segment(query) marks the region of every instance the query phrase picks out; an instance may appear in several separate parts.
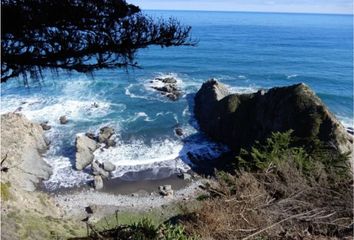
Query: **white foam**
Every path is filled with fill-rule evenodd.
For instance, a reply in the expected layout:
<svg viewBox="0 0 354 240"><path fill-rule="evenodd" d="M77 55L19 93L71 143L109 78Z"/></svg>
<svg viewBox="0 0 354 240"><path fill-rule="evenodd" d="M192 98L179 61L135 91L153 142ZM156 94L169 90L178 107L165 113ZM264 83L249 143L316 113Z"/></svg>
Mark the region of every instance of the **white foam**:
<svg viewBox="0 0 354 240"><path fill-rule="evenodd" d="M62 187L66 188L78 186L82 185L86 183L90 180L92 180L92 176L87 173L83 171L78 171L74 170L70 162L69 158L64 157L60 156L56 156L54 157L52 156L48 158L46 157L43 159L51 166L53 170L53 174L51 175L49 180L45 181L44 180L44 184L48 189L53 190Z"/></svg>
<svg viewBox="0 0 354 240"><path fill-rule="evenodd" d="M103 117L109 113L111 106L109 102L101 101L93 99L92 101L79 100L60 98L59 99L52 97L42 97L22 98L15 97L9 98L2 99L2 104L1 113L12 112L19 108L22 108L19 112L23 114L31 120L36 121L49 121L50 125L54 125L58 124L58 120L60 116L65 115L72 121L90 121L90 118L99 118ZM125 105L121 104L120 108L123 110L125 109Z"/></svg>
<svg viewBox="0 0 354 240"><path fill-rule="evenodd" d="M261 88L254 85L249 85L251 86L240 86L234 87L228 86L228 88L229 88L231 92L241 94L255 93L256 92Z"/></svg>
<svg viewBox="0 0 354 240"><path fill-rule="evenodd" d="M295 74L290 74L292 75L287 75L287 79L290 79L295 78L299 75Z"/></svg>
<svg viewBox="0 0 354 240"><path fill-rule="evenodd" d="M338 119L340 120L344 127L345 126L347 128L353 128L354 126L354 119L350 118L351 117L347 117L340 115L338 115Z"/></svg>

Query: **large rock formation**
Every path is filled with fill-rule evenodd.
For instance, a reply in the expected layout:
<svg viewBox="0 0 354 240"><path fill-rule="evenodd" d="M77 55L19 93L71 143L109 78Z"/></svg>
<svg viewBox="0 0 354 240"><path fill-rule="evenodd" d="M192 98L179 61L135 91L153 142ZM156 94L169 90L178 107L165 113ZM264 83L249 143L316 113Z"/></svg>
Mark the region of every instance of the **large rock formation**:
<svg viewBox="0 0 354 240"><path fill-rule="evenodd" d="M45 152L48 147L44 137L42 127L38 124L31 122L21 114L13 113L8 113L1 116L1 167L2 171L1 182L9 182L11 186L20 188L27 191L34 191L37 183L44 179L48 179L51 174L51 168L42 158L41 154Z"/></svg>
<svg viewBox="0 0 354 240"><path fill-rule="evenodd" d="M98 146L97 142L84 135L78 135L76 139L76 161L75 166L77 170L82 170L86 167L91 164L94 158L93 152L98 148Z"/></svg>
<svg viewBox="0 0 354 240"><path fill-rule="evenodd" d="M309 87L302 83L286 87L273 88L268 91L261 90L256 93L248 94L230 94L225 86L215 80L210 80L203 84L201 88L197 93L195 97L195 115L199 123L201 129L212 138L226 144L232 149L237 151L241 148L248 148L254 144L256 140L262 141L266 139L271 133L276 131L283 132L292 129L294 130L294 135L301 138L308 138L317 137L322 141L330 144L341 152L346 152L351 151L352 145L352 138L347 134L345 129Z"/></svg>

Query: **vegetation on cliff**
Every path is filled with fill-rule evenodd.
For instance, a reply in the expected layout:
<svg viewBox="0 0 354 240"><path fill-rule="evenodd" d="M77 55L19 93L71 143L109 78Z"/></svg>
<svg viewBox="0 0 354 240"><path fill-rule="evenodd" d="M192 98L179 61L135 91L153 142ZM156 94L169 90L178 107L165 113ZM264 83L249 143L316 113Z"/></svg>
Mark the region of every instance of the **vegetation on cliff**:
<svg viewBox="0 0 354 240"><path fill-rule="evenodd" d="M181 214L168 221L169 225L152 226L147 220L129 225L118 225L113 229L100 232L93 231L89 237L79 239L94 239L99 235L105 239L117 239L112 236L123 236L128 239L263 239L351 239L353 228L352 220L353 216L353 191L352 186L353 180L350 168L347 164L347 156L330 152L320 144L311 147L298 143L296 138L292 137L292 130L284 133L275 132L264 142L255 144L250 151L243 150L236 156L231 168L227 171L216 171L215 180L203 186L208 190L208 194L197 197L199 203L197 208L192 210L187 209ZM176 225L170 225L171 221ZM136 226L140 226L137 232ZM160 229L168 229L166 232Z"/></svg>

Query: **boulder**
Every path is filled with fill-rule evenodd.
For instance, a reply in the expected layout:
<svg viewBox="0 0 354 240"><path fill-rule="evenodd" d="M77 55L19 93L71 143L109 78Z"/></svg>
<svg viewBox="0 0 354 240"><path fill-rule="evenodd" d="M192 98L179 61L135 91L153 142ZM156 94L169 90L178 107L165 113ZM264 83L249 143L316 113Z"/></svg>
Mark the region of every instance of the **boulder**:
<svg viewBox="0 0 354 240"><path fill-rule="evenodd" d="M90 165L94 158L93 152L98 148L98 147L97 143L93 140L84 135L78 135L76 138L76 161L75 166L77 170L82 170L89 165Z"/></svg>
<svg viewBox="0 0 354 240"><path fill-rule="evenodd" d="M116 142L113 138L112 136L111 138L105 141L105 148L113 147L116 146Z"/></svg>
<svg viewBox="0 0 354 240"><path fill-rule="evenodd" d="M202 85L201 89L197 93L195 97L195 106L194 110L196 118L202 131L214 140L222 142L226 144L233 150L237 151L241 148L250 148L257 141L262 141L269 137L272 132L284 132L291 129L294 130L294 135L300 138L307 139L317 138L324 142L329 143L342 153L350 151L352 146L352 139L341 124L308 86L302 83L286 87L276 87L264 92L264 90L249 94L230 94L224 85L214 80L210 80Z"/></svg>
<svg viewBox="0 0 354 240"><path fill-rule="evenodd" d="M49 123L47 122L42 122L44 123L40 123L40 125L42 128L42 129L46 131L51 129L51 126L47 124Z"/></svg>
<svg viewBox="0 0 354 240"><path fill-rule="evenodd" d="M2 182L10 182L11 186L15 188L19 188L26 191L34 191L37 185L41 180L45 180L49 178L52 172L50 166L43 160L42 155L47 149L47 146L42 127L38 123L33 123L27 119L24 115L16 113L9 113L1 115L1 167L8 170L0 175Z"/></svg>
<svg viewBox="0 0 354 240"><path fill-rule="evenodd" d="M68 122L68 120L66 116L64 114L62 117L61 115L59 119L60 123L61 124L67 124Z"/></svg>
<svg viewBox="0 0 354 240"><path fill-rule="evenodd" d="M93 175L97 176L101 176L105 178L108 178L109 176L109 172L108 172L103 169L101 164L97 161L93 162L92 162L91 166L92 172Z"/></svg>
<svg viewBox="0 0 354 240"><path fill-rule="evenodd" d="M173 189L172 191L172 186L170 185L162 185L164 186L159 186L159 192L162 196L167 197L172 197L174 193Z"/></svg>
<svg viewBox="0 0 354 240"><path fill-rule="evenodd" d="M95 176L94 178L93 185L94 183L94 187L97 191L98 190L103 188L103 181L102 177L98 175L99 176Z"/></svg>
<svg viewBox="0 0 354 240"><path fill-rule="evenodd" d="M184 134L182 128L176 128L175 131L176 135L179 136L183 136Z"/></svg>
<svg viewBox="0 0 354 240"><path fill-rule="evenodd" d="M98 136L98 142L101 143L106 143L111 137L115 132L113 128L107 126L102 128L101 128L99 133Z"/></svg>
<svg viewBox="0 0 354 240"><path fill-rule="evenodd" d="M116 168L116 166L112 163L109 161L107 161L103 163L102 166L105 171L110 172L114 171Z"/></svg>
<svg viewBox="0 0 354 240"><path fill-rule="evenodd" d="M152 86L153 89L160 92L160 93L168 98L173 101L175 101L179 99L181 95L182 95L181 90L177 85L177 81L175 78L171 77L157 77L151 82L154 83L158 82L160 86Z"/></svg>

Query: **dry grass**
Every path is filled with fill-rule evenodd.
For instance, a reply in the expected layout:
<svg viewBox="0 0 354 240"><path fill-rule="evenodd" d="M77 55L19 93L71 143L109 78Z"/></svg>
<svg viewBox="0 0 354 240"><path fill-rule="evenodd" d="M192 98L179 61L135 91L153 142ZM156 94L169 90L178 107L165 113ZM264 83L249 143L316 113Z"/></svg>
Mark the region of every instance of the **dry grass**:
<svg viewBox="0 0 354 240"><path fill-rule="evenodd" d="M276 167L271 166L264 171L256 173L249 173L245 172L234 175L226 174L219 174L214 184L208 187L211 198L201 203L201 207L197 212L184 216L181 221L189 234L198 235L202 239L226 240L231 239L342 239L346 238L351 239L353 227L353 191L352 180L334 185L325 181L328 177L318 168L318 173L311 179L302 175L302 173L294 167L292 161L286 161Z"/></svg>

